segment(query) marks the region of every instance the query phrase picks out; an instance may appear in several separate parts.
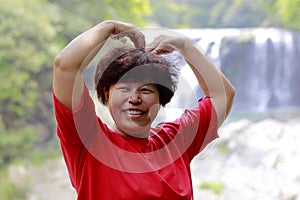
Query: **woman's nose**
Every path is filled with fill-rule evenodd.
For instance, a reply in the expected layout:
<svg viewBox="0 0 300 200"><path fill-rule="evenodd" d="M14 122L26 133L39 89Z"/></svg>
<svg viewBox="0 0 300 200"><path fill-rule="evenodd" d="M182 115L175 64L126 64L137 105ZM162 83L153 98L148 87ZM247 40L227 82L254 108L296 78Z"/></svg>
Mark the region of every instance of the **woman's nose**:
<svg viewBox="0 0 300 200"><path fill-rule="evenodd" d="M129 103L133 104L137 104L141 103L142 99L141 99L139 91L134 91L130 96L128 100L129 102Z"/></svg>

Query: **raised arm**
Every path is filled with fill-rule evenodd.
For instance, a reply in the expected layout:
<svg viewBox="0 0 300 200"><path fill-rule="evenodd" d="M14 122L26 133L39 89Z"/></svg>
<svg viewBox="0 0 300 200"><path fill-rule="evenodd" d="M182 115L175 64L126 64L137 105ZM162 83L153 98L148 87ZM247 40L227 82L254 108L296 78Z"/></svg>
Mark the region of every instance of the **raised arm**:
<svg viewBox="0 0 300 200"><path fill-rule="evenodd" d="M81 72L82 74L84 68L87 66L86 59L91 52L96 48L101 46L106 39L112 35L118 35L121 37L128 36L133 42L137 48L143 48L145 45L144 37L142 33L136 29L133 25L130 24L112 20L108 20L98 24L90 29L84 32L78 36L73 40L59 53L55 59L53 67L53 87L54 93L61 103L71 110L79 106L81 100L81 96L83 91L83 81L81 77Z"/></svg>
<svg viewBox="0 0 300 200"><path fill-rule="evenodd" d="M149 51L159 54L163 54L168 53L175 51L179 51L183 56L193 71L204 94L205 95L211 98L213 104L217 114L218 120L218 124L220 127L230 112L235 94L235 89L222 72L215 67L207 58L189 39L181 37L177 37L165 36L162 35L155 39L149 47Z"/></svg>

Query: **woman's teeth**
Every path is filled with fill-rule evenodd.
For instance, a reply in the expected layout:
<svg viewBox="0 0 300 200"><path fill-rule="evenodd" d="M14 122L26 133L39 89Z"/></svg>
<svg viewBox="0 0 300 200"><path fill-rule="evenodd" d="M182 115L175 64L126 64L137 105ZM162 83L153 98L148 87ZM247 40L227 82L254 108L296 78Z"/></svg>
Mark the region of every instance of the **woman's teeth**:
<svg viewBox="0 0 300 200"><path fill-rule="evenodd" d="M144 113L142 111L132 110L126 110L125 113L131 115L140 115Z"/></svg>

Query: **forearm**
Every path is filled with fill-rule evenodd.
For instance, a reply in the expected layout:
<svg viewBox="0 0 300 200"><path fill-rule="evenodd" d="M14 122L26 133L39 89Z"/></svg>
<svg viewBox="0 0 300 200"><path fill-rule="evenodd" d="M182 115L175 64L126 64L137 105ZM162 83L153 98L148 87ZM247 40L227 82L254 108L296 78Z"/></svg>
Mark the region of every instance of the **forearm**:
<svg viewBox="0 0 300 200"><path fill-rule="evenodd" d="M103 43L111 34L114 30L114 25L107 21L99 24L86 31L78 36L73 40L59 53L54 62L53 71L53 86L54 92L59 101L64 104L67 108L72 109L76 108L80 104L81 100L81 96L83 89L83 82L81 78L81 73L88 63L84 64L87 58L90 54L95 48Z"/></svg>
<svg viewBox="0 0 300 200"><path fill-rule="evenodd" d="M97 53L97 51L103 44L110 35L114 35L118 39L126 36L129 37L137 48L144 48L145 42L143 34L139 31L131 24L121 22L113 20L109 20L98 24L78 36L67 45L59 54L54 61L53 72L53 86L55 95L67 108L72 109L80 104L81 96L84 86L81 75L83 70L93 58L93 54Z"/></svg>
<svg viewBox="0 0 300 200"><path fill-rule="evenodd" d="M182 54L187 62L194 73L203 92L205 96L213 97L223 93L223 86L222 79L226 79L226 83L228 81L224 75L219 71L197 47L192 44L193 43L188 42L185 46L184 50L181 51Z"/></svg>
<svg viewBox="0 0 300 200"><path fill-rule="evenodd" d="M174 51L179 51L183 56L191 68L195 75L201 88L206 96L210 97L216 111L218 119L218 125L220 126L228 115L232 105L235 93L235 89L221 71L216 68L206 57L189 39L182 37L174 37L166 35L160 35L159 37L155 38L148 48L148 51L158 54L163 54L170 53Z"/></svg>
<svg viewBox="0 0 300 200"><path fill-rule="evenodd" d="M235 93L235 89L229 81L221 71L215 67L213 63L211 63L207 57L194 45L190 42L186 42L184 48L181 52L182 54L193 71L203 92L205 96L211 97L218 116L219 125L221 125L230 112L232 106L233 100Z"/></svg>
<svg viewBox="0 0 300 200"><path fill-rule="evenodd" d="M64 70L77 71L82 65L84 61L92 50L96 48L99 44L100 45L110 36L114 29L114 25L108 21L100 23L88 30L84 32L78 36L67 45L58 55L55 60L54 65L63 69Z"/></svg>

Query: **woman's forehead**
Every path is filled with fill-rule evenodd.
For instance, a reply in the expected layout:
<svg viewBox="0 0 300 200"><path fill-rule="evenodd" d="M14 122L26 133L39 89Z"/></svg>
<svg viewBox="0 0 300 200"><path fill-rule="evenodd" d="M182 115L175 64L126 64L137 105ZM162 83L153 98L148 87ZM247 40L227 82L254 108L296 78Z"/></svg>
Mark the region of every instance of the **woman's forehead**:
<svg viewBox="0 0 300 200"><path fill-rule="evenodd" d="M152 82L143 81L143 82L132 81L128 82L118 81L120 82L118 82L114 85L119 86L127 86L139 88L142 87L156 87L156 84Z"/></svg>

